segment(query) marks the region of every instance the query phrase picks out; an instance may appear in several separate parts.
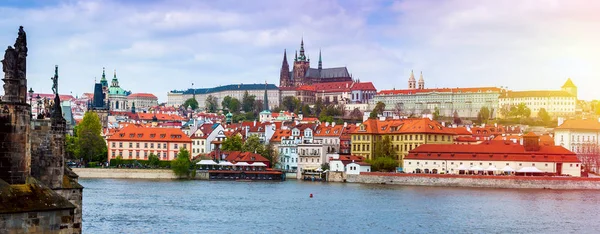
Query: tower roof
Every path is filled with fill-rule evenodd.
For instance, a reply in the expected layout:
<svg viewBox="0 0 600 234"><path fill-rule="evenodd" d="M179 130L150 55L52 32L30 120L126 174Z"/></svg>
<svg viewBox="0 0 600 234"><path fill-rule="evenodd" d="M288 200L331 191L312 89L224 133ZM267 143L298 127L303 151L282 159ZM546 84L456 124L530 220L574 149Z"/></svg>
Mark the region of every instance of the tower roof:
<svg viewBox="0 0 600 234"><path fill-rule="evenodd" d="M409 81L415 81L415 79L414 75L413 70L411 70L411 74L409 78Z"/></svg>
<svg viewBox="0 0 600 234"><path fill-rule="evenodd" d="M423 74L421 70L421 72L419 82L424 82Z"/></svg>
<svg viewBox="0 0 600 234"><path fill-rule="evenodd" d="M563 88L576 88L576 87L570 78L569 77L562 87Z"/></svg>

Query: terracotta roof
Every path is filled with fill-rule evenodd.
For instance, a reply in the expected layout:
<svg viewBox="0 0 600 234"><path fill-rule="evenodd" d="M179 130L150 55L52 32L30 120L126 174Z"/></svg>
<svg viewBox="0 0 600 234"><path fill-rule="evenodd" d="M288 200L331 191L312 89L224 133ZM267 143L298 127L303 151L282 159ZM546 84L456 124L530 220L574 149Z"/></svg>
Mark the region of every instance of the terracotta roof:
<svg viewBox="0 0 600 234"><path fill-rule="evenodd" d="M441 125L439 122L431 120L428 118L411 118L407 119L388 119L384 121L376 119L369 119L361 124L352 134L398 134L415 133L438 134L455 135L456 133Z"/></svg>
<svg viewBox="0 0 600 234"><path fill-rule="evenodd" d="M56 94L47 94L37 93L33 93L33 100L35 101L38 94L42 100L44 98L49 99L54 99L55 95ZM62 101L71 101L75 99L72 95L60 95L59 93L59 99ZM29 93L27 97L29 100Z"/></svg>
<svg viewBox="0 0 600 234"><path fill-rule="evenodd" d="M310 85L303 85L299 87L298 86L297 90L306 91L314 91L312 92L316 91L315 87Z"/></svg>
<svg viewBox="0 0 600 234"><path fill-rule="evenodd" d="M291 136L291 130L283 130L279 129L281 130L276 130L270 140L270 142L281 142L281 140L284 136L285 137Z"/></svg>
<svg viewBox="0 0 600 234"><path fill-rule="evenodd" d="M501 135L504 133L504 128L500 126L496 127L492 126L487 126L485 127L475 127L471 128L471 132L473 137L488 137L492 136Z"/></svg>
<svg viewBox="0 0 600 234"><path fill-rule="evenodd" d="M350 140L351 138L351 133L355 131L357 127L356 125L352 124L348 124L347 126L342 129L342 135L340 137L341 140Z"/></svg>
<svg viewBox="0 0 600 234"><path fill-rule="evenodd" d="M343 125L336 125L334 126L330 124L326 126L326 124L325 123L321 123L321 124L317 126L314 135L316 137L337 137L341 136L343 129Z"/></svg>
<svg viewBox="0 0 600 234"><path fill-rule="evenodd" d="M200 125L196 131L192 135L192 139L206 139L214 130L218 125L219 124L213 123L207 123ZM203 134L198 134L200 132Z"/></svg>
<svg viewBox="0 0 600 234"><path fill-rule="evenodd" d="M269 165L269 160L262 156L262 155L249 152L233 151L229 151L231 152L221 152L226 155L226 160L232 163L243 162L253 163L254 162L262 162L268 165ZM212 152L211 155L213 154Z"/></svg>
<svg viewBox="0 0 600 234"><path fill-rule="evenodd" d="M587 130L600 131L600 122L594 119L583 119L585 120L578 119L575 119L571 120L566 120L559 126L555 128L555 130L557 129L562 130L560 129L569 130Z"/></svg>
<svg viewBox="0 0 600 234"><path fill-rule="evenodd" d="M187 142L191 143L191 139L184 133L180 129L176 128L161 128L143 127L139 125L131 124L122 129L117 133L111 136L106 140L113 141L144 141L177 142Z"/></svg>
<svg viewBox="0 0 600 234"><path fill-rule="evenodd" d="M457 127L455 128L447 128L448 130L453 132L457 135L466 135L471 136L472 134L472 133L468 131L465 127Z"/></svg>
<svg viewBox="0 0 600 234"><path fill-rule="evenodd" d="M156 99L158 98L154 95L150 93L134 93L127 96L128 99L137 98L149 98Z"/></svg>
<svg viewBox="0 0 600 234"><path fill-rule="evenodd" d="M500 98L515 98L534 97L574 97L573 95L565 91L547 90L537 90L535 91L511 91L505 92L500 95Z"/></svg>
<svg viewBox="0 0 600 234"><path fill-rule="evenodd" d="M350 91L350 88L353 82L351 81L345 81L343 82L332 82L318 83L312 85L315 87L316 92L346 92Z"/></svg>
<svg viewBox="0 0 600 234"><path fill-rule="evenodd" d="M495 161L523 161L546 162L579 162L575 153L568 150L561 146L547 145L540 145L540 151L525 151L524 146L504 141L487 141L480 144L471 145L449 144L423 144L412 150L408 154L404 159L420 159L443 160L472 160Z"/></svg>
<svg viewBox="0 0 600 234"><path fill-rule="evenodd" d="M375 87L372 82L362 82L360 83L354 83L351 88L351 90L355 90L372 91L377 91Z"/></svg>
<svg viewBox="0 0 600 234"><path fill-rule="evenodd" d="M490 92L496 92L500 93L501 89L496 87L475 87L473 88L446 88L424 89L414 89L392 90L383 90L377 93L380 95L412 95L422 93L429 93L433 92L442 93L472 93L483 92L481 93Z"/></svg>
<svg viewBox="0 0 600 234"><path fill-rule="evenodd" d="M140 120L148 121L152 121L153 117L156 116L159 122L160 121L181 121L185 120L184 118L176 114L153 113L137 113L137 119Z"/></svg>
<svg viewBox="0 0 600 234"><path fill-rule="evenodd" d="M455 140L455 142L477 142L477 139L476 139L472 137L457 137Z"/></svg>

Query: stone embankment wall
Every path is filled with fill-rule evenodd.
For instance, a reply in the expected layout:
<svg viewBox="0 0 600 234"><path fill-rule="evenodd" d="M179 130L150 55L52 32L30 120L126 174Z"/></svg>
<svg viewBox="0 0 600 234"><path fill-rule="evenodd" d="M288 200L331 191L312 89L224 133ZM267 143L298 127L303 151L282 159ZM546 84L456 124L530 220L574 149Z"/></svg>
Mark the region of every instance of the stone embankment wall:
<svg viewBox="0 0 600 234"><path fill-rule="evenodd" d="M389 184L405 185L426 186L463 187L498 188L538 189L585 189L600 190L600 178L561 177L536 177L514 176L477 176L455 175L402 174L398 173L382 173L372 172L370 173L362 173L359 175L346 175L346 181L354 183Z"/></svg>
<svg viewBox="0 0 600 234"><path fill-rule="evenodd" d="M177 179L177 176L171 170L163 169L118 169L110 168L112 169L104 168L72 168L75 173L79 175L79 178L102 178L125 179Z"/></svg>

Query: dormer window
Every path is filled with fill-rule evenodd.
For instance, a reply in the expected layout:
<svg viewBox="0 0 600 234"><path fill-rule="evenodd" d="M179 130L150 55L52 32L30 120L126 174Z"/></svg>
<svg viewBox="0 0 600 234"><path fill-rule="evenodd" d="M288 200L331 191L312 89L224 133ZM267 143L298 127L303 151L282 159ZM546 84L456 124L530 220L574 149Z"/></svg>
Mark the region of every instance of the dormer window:
<svg viewBox="0 0 600 234"><path fill-rule="evenodd" d="M138 136L137 134L138 138L142 138L143 134L138 134Z"/></svg>
<svg viewBox="0 0 600 234"><path fill-rule="evenodd" d="M166 136L166 134L162 134L161 133L160 138L165 138Z"/></svg>
<svg viewBox="0 0 600 234"><path fill-rule="evenodd" d="M135 136L136 135L132 133L128 136L131 138L134 138Z"/></svg>
<svg viewBox="0 0 600 234"><path fill-rule="evenodd" d="M122 133L121 132L120 137L124 137L125 135L126 134Z"/></svg>
<svg viewBox="0 0 600 234"><path fill-rule="evenodd" d="M150 138L155 138L156 134L150 134Z"/></svg>

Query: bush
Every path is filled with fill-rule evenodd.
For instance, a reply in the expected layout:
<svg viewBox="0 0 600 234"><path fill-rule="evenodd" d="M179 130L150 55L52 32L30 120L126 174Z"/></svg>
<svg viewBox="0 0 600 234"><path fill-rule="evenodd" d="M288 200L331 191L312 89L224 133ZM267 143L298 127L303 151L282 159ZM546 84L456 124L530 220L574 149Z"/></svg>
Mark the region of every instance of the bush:
<svg viewBox="0 0 600 234"><path fill-rule="evenodd" d="M372 171L393 172L395 171L397 166L398 166L398 162L394 159L389 157L378 157L378 158L371 160L366 160L367 163L371 164L371 169Z"/></svg>
<svg viewBox="0 0 600 234"><path fill-rule="evenodd" d="M144 166L148 166L149 167L154 165L149 161L151 160L146 160L126 159L120 159L120 160L117 158L110 161L110 165L111 167L115 167L119 165L133 165L138 163ZM163 168L170 168L171 162L172 161L160 161L157 163L159 164L154 167Z"/></svg>

